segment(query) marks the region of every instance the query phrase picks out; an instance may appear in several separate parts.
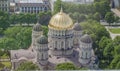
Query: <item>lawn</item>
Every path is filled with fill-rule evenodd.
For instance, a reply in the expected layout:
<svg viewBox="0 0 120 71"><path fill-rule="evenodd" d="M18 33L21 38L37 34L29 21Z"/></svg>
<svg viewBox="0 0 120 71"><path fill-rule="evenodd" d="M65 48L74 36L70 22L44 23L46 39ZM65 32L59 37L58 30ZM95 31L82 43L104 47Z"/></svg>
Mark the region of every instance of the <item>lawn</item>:
<svg viewBox="0 0 120 71"><path fill-rule="evenodd" d="M1 69L5 67L10 68L11 68L11 62L0 62L0 66L1 64L0 69Z"/></svg>
<svg viewBox="0 0 120 71"><path fill-rule="evenodd" d="M110 32L114 33L115 34L120 34L120 28L110 28L110 30L109 28Z"/></svg>
<svg viewBox="0 0 120 71"><path fill-rule="evenodd" d="M10 57L8 55L4 54L4 55L0 57L3 59L8 59Z"/></svg>

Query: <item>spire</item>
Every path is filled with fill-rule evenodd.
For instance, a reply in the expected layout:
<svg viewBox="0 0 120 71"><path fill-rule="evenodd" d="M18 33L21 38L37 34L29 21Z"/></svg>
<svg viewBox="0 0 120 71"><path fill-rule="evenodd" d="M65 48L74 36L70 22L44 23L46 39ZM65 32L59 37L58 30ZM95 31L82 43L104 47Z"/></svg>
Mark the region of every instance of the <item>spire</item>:
<svg viewBox="0 0 120 71"><path fill-rule="evenodd" d="M63 14L63 9L61 5L60 15L62 12Z"/></svg>

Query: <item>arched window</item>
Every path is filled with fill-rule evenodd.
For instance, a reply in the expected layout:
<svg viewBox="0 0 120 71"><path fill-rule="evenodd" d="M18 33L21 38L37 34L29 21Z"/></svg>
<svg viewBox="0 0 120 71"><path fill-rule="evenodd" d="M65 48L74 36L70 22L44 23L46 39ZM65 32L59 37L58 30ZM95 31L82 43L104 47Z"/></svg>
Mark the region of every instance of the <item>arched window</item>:
<svg viewBox="0 0 120 71"><path fill-rule="evenodd" d="M87 58L87 51L86 53L86 60Z"/></svg>
<svg viewBox="0 0 120 71"><path fill-rule="evenodd" d="M43 60L44 59L43 56L43 52L41 55L41 59Z"/></svg>
<svg viewBox="0 0 120 71"><path fill-rule="evenodd" d="M55 41L55 48L57 48L57 41Z"/></svg>
<svg viewBox="0 0 120 71"><path fill-rule="evenodd" d="M83 53L82 51L81 58L83 58Z"/></svg>
<svg viewBox="0 0 120 71"><path fill-rule="evenodd" d="M47 11L47 7L45 7L44 10Z"/></svg>
<svg viewBox="0 0 120 71"><path fill-rule="evenodd" d="M61 48L63 48L64 44L63 40L61 43Z"/></svg>

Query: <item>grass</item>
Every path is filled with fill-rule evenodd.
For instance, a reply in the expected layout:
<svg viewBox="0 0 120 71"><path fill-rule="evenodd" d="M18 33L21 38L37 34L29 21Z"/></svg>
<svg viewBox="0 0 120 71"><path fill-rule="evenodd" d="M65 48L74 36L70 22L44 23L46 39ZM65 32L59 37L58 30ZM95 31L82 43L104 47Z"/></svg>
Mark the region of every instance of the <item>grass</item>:
<svg viewBox="0 0 120 71"><path fill-rule="evenodd" d="M4 65L4 67L1 67L0 68L1 69L5 67L10 68L11 68L11 62L2 62L0 63Z"/></svg>
<svg viewBox="0 0 120 71"><path fill-rule="evenodd" d="M4 55L0 57L3 59L8 59L10 57L8 55L4 54Z"/></svg>
<svg viewBox="0 0 120 71"><path fill-rule="evenodd" d="M110 30L109 28L110 32L114 33L115 34L120 34L120 28L110 28Z"/></svg>

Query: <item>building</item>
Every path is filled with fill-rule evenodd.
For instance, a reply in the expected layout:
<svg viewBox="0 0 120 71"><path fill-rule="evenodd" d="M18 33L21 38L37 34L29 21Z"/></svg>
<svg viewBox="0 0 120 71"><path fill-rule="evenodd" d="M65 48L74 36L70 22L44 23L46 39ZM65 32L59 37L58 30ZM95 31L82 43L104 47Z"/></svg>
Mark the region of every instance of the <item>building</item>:
<svg viewBox="0 0 120 71"><path fill-rule="evenodd" d="M86 67L92 69L97 69L98 67L98 60L94 53L92 46L92 38L87 34L83 34L82 32L82 28L79 23L77 23L73 24L73 22L71 18L65 13L64 13L61 8L61 11L52 17L49 23L48 27L49 29L48 34L48 38L43 35L43 32L42 27L38 22L37 24L33 26L32 35L32 46L27 50L19 49L21 50L12 50L10 51L11 57L12 69L16 69L19 65L21 63L25 61L31 61L36 64L41 68L39 69L49 69L53 70L56 65L60 63L70 62L77 66L78 67Z"/></svg>
<svg viewBox="0 0 120 71"><path fill-rule="evenodd" d="M114 8L120 8L120 0L111 0L111 7Z"/></svg>
<svg viewBox="0 0 120 71"><path fill-rule="evenodd" d="M10 4L9 0L0 0L0 10L3 11L9 12L9 8Z"/></svg>
<svg viewBox="0 0 120 71"><path fill-rule="evenodd" d="M94 2L94 0L61 0L64 2L69 2L81 4L90 4ZM57 0L52 0L55 1Z"/></svg>
<svg viewBox="0 0 120 71"><path fill-rule="evenodd" d="M63 0L61 1L66 2L78 4L91 4L95 1L93 0ZM52 12L54 9L54 4L56 0L50 0Z"/></svg>
<svg viewBox="0 0 120 71"><path fill-rule="evenodd" d="M16 8L17 6L16 11L17 11L21 13L38 13L42 11L46 11L51 10L50 4L49 0L21 0L16 2Z"/></svg>

